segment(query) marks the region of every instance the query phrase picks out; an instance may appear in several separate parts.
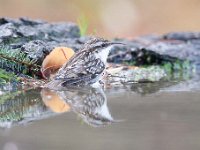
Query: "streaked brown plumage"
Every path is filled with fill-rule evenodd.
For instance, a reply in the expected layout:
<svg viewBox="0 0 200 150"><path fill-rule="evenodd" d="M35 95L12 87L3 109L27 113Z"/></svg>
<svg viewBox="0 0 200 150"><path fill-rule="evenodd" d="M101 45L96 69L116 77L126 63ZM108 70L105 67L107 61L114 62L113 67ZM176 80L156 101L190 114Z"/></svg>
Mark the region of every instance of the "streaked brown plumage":
<svg viewBox="0 0 200 150"><path fill-rule="evenodd" d="M68 62L64 64L62 68L60 68L58 72L55 76L53 80L48 84L47 83L47 87L58 86L58 85L65 86L76 86L93 85L100 82L98 81L101 80L102 75L105 70L107 61L107 58L110 51L112 45L117 44L122 44L120 43L114 42L110 42L101 38L95 38L91 40L84 44L83 48L78 51Z"/></svg>

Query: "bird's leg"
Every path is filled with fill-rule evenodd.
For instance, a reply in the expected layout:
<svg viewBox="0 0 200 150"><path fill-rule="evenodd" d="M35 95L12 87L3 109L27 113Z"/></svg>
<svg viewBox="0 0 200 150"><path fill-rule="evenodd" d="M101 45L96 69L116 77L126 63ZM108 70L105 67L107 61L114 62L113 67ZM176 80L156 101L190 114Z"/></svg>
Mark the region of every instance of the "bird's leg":
<svg viewBox="0 0 200 150"><path fill-rule="evenodd" d="M105 82L104 84L103 80L99 80L99 84L101 85L104 90L105 88Z"/></svg>
<svg viewBox="0 0 200 150"><path fill-rule="evenodd" d="M106 71L105 70L102 74L101 78L100 78L99 82L103 89L105 89L107 85L106 86L107 75L108 77L108 72Z"/></svg>

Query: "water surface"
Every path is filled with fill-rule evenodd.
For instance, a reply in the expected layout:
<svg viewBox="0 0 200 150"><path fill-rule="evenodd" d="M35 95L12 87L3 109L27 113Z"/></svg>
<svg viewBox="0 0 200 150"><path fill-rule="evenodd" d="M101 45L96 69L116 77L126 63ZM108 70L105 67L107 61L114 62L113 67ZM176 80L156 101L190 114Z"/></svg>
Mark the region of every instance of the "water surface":
<svg viewBox="0 0 200 150"><path fill-rule="evenodd" d="M87 89L82 90L73 89L54 92L43 89L29 90L17 93L15 98L11 98L5 103L1 104L0 150L60 150L66 149L75 150L81 149L94 150L108 149L113 150L129 149L144 150L148 149L153 150L167 149L174 150L200 149L200 92L197 90L186 90L177 92L160 87L150 92L144 92L149 86L145 88L138 86L134 87L132 86L128 88L118 88L106 90L105 93L101 90ZM170 88L173 89L174 85L170 83ZM156 87L156 85L150 85L150 87Z"/></svg>

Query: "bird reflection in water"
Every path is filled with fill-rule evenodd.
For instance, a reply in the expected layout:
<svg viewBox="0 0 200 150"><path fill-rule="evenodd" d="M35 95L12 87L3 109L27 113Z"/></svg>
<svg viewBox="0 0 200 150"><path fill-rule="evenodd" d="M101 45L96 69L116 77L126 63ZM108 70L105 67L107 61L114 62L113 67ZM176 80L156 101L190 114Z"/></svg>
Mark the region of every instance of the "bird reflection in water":
<svg viewBox="0 0 200 150"><path fill-rule="evenodd" d="M86 87L82 88L76 87L71 87L69 88L64 88L58 91L47 89L42 89L41 94L43 101L47 107L48 107L53 111L57 113L61 113L66 112L71 110L73 112L77 114L81 117L84 122L92 126L96 127L103 126L116 122L112 117L109 111L107 104L107 99L103 89L99 88Z"/></svg>

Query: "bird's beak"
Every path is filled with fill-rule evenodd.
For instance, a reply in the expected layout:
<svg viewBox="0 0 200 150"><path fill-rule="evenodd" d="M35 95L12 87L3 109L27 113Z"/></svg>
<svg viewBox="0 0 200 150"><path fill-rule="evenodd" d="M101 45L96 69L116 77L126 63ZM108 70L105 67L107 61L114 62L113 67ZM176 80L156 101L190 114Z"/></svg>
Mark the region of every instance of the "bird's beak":
<svg viewBox="0 0 200 150"><path fill-rule="evenodd" d="M108 45L127 45L125 43L117 42L108 42Z"/></svg>

